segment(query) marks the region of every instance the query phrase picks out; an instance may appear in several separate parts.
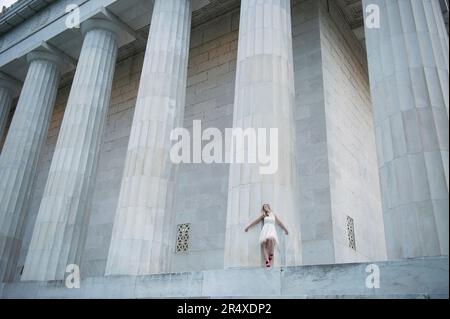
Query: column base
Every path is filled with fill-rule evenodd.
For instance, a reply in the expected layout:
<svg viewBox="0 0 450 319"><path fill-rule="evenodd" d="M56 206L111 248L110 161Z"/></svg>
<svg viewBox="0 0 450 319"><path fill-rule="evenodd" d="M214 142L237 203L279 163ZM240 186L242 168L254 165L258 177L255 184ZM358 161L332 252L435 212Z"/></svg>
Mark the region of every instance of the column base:
<svg viewBox="0 0 450 319"><path fill-rule="evenodd" d="M80 288L67 289L63 281L37 282L23 282L0 284L0 299L15 298L89 298L141 299L150 298L214 298L311 299L323 298L332 299L376 299L387 298L400 299L449 298L449 260L447 256L366 263L342 264L292 267L267 269L259 268L241 268L222 270L209 270L198 272L175 273L143 276L112 276L81 279ZM371 264L376 264L380 270L380 289L371 289L366 287L366 279L371 274L366 272L366 267Z"/></svg>

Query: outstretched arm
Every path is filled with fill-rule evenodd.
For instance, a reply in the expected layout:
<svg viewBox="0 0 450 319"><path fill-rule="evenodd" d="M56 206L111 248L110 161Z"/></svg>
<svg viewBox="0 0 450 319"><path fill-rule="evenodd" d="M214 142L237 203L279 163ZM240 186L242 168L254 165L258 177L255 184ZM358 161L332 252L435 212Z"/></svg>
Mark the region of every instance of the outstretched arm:
<svg viewBox="0 0 450 319"><path fill-rule="evenodd" d="M278 216L274 214L276 219L276 221L285 232L287 236L289 233L286 227L283 223L278 217Z"/></svg>
<svg viewBox="0 0 450 319"><path fill-rule="evenodd" d="M262 220L263 216L260 216L252 222L245 228L245 232L247 232L249 229L250 228L257 224L258 223Z"/></svg>

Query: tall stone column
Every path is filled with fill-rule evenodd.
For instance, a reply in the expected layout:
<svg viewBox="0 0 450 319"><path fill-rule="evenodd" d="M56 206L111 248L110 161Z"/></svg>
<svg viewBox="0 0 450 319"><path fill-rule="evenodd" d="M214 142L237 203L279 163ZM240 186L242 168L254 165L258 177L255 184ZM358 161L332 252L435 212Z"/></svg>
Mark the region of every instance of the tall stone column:
<svg viewBox="0 0 450 319"><path fill-rule="evenodd" d="M47 134L50 117L53 109L60 78L60 68L61 60L54 55L44 52L32 52L27 57L30 64L21 94L0 157L0 281L7 281L13 278L18 256L22 242L22 237L25 215L25 209L29 198L38 160L42 146Z"/></svg>
<svg viewBox="0 0 450 319"><path fill-rule="evenodd" d="M278 129L278 169L274 174L262 175L260 171L261 165L246 163L232 163L230 167L224 264L225 268L259 266L263 261L258 240L261 225L251 229L248 233L244 232L245 225L260 215L262 205L267 202L290 230L288 237L278 228L280 243L275 256L275 265L297 265L301 263L301 252L299 212L296 204L295 133L293 119L293 106L295 95L293 73L291 10L289 0L249 0L241 2L240 24L233 122L233 128L252 129L267 128L267 140L269 140L269 128Z"/></svg>
<svg viewBox="0 0 450 319"><path fill-rule="evenodd" d="M19 89L20 86L18 82L0 71L0 140L2 139L5 133L5 130L10 111L12 106L14 95ZM1 144L0 146L0 152L1 150Z"/></svg>
<svg viewBox="0 0 450 319"><path fill-rule="evenodd" d="M9 88L5 87L7 86L2 85L2 80L0 77L0 139L3 137L7 122L10 111L12 106L13 100L12 93Z"/></svg>
<svg viewBox="0 0 450 319"><path fill-rule="evenodd" d="M175 165L170 161L171 130L182 125L185 101L191 18L191 0L156 0L154 7L140 84L118 204L113 230L106 270L106 275L127 274L136 275L158 273L169 271L170 249L174 244L171 235L173 219L171 206L175 171Z"/></svg>
<svg viewBox="0 0 450 319"><path fill-rule="evenodd" d="M108 20L91 19L82 25L84 40L75 75L53 157L47 181L33 233L21 280L38 280L43 281L64 279L67 265L72 264L80 265L88 225L91 200L96 174L101 139L110 98L118 48L116 26Z"/></svg>
<svg viewBox="0 0 450 319"><path fill-rule="evenodd" d="M383 209L388 255L391 259L423 256L448 255L449 223L449 181L448 177L449 145L448 133L449 125L448 109L449 105L449 42L438 0L363 0L364 6L375 5L380 9L380 28L371 28L373 13L367 16L366 35L371 91L373 102Z"/></svg>

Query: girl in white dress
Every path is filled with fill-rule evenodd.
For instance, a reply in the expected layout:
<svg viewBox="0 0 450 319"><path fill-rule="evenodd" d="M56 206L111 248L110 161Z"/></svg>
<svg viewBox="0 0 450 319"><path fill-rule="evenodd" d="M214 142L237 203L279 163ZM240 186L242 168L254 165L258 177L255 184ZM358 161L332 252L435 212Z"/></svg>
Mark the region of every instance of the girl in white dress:
<svg viewBox="0 0 450 319"><path fill-rule="evenodd" d="M288 236L288 230L278 217L273 213L269 205L270 204L263 204L261 212L261 216L255 220L245 228L245 231L248 232L249 228L257 224L263 219L264 225L260 234L259 241L262 246L264 254L265 260L265 266L270 268L273 263L274 251L275 247L278 243L278 238L276 228L276 223L278 223Z"/></svg>

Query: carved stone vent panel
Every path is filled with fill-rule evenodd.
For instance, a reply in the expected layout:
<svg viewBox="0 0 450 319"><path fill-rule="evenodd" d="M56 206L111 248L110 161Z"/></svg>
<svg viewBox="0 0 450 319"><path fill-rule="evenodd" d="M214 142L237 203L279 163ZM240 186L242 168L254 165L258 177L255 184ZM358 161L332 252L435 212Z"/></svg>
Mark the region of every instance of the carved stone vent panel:
<svg viewBox="0 0 450 319"><path fill-rule="evenodd" d="M188 251L189 247L190 224L179 224L181 225L177 225L177 232L176 249L176 253L183 253Z"/></svg>
<svg viewBox="0 0 450 319"><path fill-rule="evenodd" d="M354 221L352 217L347 216L347 230L349 247L354 250L356 250L355 234L354 229Z"/></svg>

